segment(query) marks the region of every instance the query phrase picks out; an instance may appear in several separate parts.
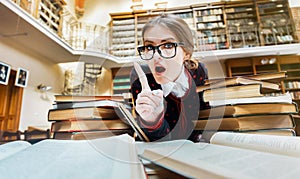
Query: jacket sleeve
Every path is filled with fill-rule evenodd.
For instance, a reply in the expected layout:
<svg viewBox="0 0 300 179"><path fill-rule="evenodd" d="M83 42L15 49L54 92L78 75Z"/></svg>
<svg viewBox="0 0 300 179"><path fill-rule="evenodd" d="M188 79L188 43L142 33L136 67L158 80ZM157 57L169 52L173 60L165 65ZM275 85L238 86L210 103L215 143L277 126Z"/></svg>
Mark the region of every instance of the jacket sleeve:
<svg viewBox="0 0 300 179"><path fill-rule="evenodd" d="M150 141L154 141L159 139L164 136L167 135L170 130L169 124L167 122L164 118L164 114L162 117L157 123L151 125L144 123L140 116L136 113L137 115L137 122L141 128L143 130L150 140ZM142 89L141 84L138 78L138 76L134 68L131 72L130 75L131 93L132 95L134 107L136 104L137 95L141 92ZM150 90L158 89L158 87L156 83L154 83L154 77L153 80L149 74L146 74L150 88L152 89ZM145 71L147 70L142 69Z"/></svg>
<svg viewBox="0 0 300 179"><path fill-rule="evenodd" d="M201 86L205 84L205 80L209 79L208 78L208 71L204 64L205 63L199 62L198 67L197 69L193 70L189 70L190 73L196 85L197 86ZM209 108L208 103L205 103L203 99L203 92L199 92L199 93L200 109L204 109Z"/></svg>

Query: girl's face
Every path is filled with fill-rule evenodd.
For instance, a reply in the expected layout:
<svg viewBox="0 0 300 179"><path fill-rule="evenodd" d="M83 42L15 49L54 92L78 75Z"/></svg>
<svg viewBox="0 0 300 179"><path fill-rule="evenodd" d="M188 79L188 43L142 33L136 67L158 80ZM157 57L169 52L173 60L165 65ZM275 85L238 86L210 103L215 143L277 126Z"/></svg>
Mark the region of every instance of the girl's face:
<svg viewBox="0 0 300 179"><path fill-rule="evenodd" d="M168 82L175 81L178 77L183 67L183 62L187 57L187 55L181 46L177 46L176 52L176 56L172 58L168 59L161 57L156 48L152 59L147 61L149 67L154 76L155 79L158 84L163 84ZM143 39L144 41L144 46L156 46L167 43L178 43L178 41L174 34L169 30L159 25L150 28L145 31Z"/></svg>

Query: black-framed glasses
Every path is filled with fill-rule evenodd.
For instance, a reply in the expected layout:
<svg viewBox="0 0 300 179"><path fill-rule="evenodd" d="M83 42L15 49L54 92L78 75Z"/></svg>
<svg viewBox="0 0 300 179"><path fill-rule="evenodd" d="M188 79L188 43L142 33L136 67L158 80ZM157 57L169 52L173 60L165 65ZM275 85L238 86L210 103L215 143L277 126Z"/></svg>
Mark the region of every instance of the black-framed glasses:
<svg viewBox="0 0 300 179"><path fill-rule="evenodd" d="M146 60L151 60L153 57L156 50L162 58L168 59L172 58L176 56L177 47L179 46L183 46L185 44L181 42L177 43L169 42L168 43L164 43L157 46L149 45L145 46L141 46L137 48L138 51L141 58L141 59Z"/></svg>

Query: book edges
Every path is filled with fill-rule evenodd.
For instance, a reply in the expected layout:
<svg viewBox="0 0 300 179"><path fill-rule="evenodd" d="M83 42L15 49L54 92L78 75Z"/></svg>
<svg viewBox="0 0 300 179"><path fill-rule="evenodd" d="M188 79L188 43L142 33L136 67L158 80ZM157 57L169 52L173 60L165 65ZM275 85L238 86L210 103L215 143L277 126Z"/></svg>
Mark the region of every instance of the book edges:
<svg viewBox="0 0 300 179"><path fill-rule="evenodd" d="M299 111L298 104L294 102L290 103L253 103L249 104L245 103L241 104L229 104L222 106L218 106L212 107L208 109L204 109L199 112L199 117L198 119L214 118L239 117L245 116L260 115L271 115L290 114L297 114ZM273 104L287 106L285 105L289 105L293 106L293 110L284 111L280 111L280 110L275 112L269 111L257 112L243 111L246 113L242 114L243 113L236 114L235 106L244 106L248 107L255 106L262 108L266 107L270 105L272 108Z"/></svg>
<svg viewBox="0 0 300 179"><path fill-rule="evenodd" d="M194 126L194 130L200 130L198 131L209 130L218 130L239 131L249 131L267 129L294 129L296 126L294 119L292 114L268 114L264 115L257 115L233 117L228 117L201 119L194 121L193 120ZM273 120L279 120L286 119L287 115L289 118L289 122L285 121L285 123L277 121L279 123L277 123L271 119L269 118L273 117ZM269 122L271 123L264 123L261 125L259 125L258 121ZM247 123L248 127L241 127L244 125L241 123ZM241 120L243 120L246 122L241 122ZM249 125L252 124L254 125ZM272 125L267 125L270 124Z"/></svg>

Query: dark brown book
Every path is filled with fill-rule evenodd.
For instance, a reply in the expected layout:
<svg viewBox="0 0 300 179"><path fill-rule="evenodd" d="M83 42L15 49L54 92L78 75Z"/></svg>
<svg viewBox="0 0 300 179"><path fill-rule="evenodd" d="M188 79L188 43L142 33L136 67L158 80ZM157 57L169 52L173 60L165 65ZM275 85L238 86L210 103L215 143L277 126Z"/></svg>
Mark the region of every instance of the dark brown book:
<svg viewBox="0 0 300 179"><path fill-rule="evenodd" d="M254 115L248 116L216 118L203 119L195 121L195 130L219 130L240 131L249 131L265 129L291 129L295 127L295 124L293 118L290 114L284 114L280 115Z"/></svg>
<svg viewBox="0 0 300 179"><path fill-rule="evenodd" d="M116 120L75 120L61 121L52 123L51 130L53 132L71 132L90 131L101 131L120 130L124 130L131 129L130 125L119 119L114 119Z"/></svg>
<svg viewBox="0 0 300 179"><path fill-rule="evenodd" d="M79 119L115 119L119 118L119 117L116 112L116 109L112 107L86 107L82 108L78 108L62 109L50 109L48 112L48 121L57 121Z"/></svg>
<svg viewBox="0 0 300 179"><path fill-rule="evenodd" d="M124 97L121 95L116 95L108 96L110 95L104 96L106 95L100 96L95 96L77 95L55 95L55 102L71 102L88 101L103 100L107 100L120 101L120 102L124 101Z"/></svg>
<svg viewBox="0 0 300 179"><path fill-rule="evenodd" d="M211 118L220 117L232 117L249 115L270 114L294 114L298 113L298 107L296 103L259 103L255 104L242 104L230 105L214 107L207 109L201 110L199 113L199 119L213 117Z"/></svg>
<svg viewBox="0 0 300 179"><path fill-rule="evenodd" d="M112 100L93 100L91 101L79 101L61 102L57 102L54 104L53 105L53 109L67 109L74 108L91 107L118 107L118 103L120 103L120 102Z"/></svg>

